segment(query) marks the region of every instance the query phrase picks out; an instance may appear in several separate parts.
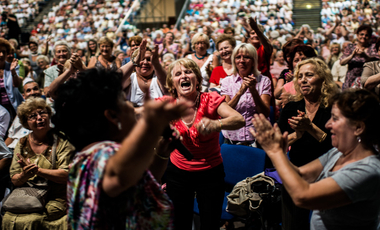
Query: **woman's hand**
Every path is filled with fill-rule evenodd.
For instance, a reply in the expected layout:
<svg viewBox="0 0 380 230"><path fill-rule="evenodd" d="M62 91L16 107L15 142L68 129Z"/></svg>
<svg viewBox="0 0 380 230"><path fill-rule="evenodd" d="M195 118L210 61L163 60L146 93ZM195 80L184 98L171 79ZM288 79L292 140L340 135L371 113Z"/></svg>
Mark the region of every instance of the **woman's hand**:
<svg viewBox="0 0 380 230"><path fill-rule="evenodd" d="M256 16L255 18L251 17L249 19L249 24L253 31L254 30L256 33L259 29L257 23Z"/></svg>
<svg viewBox="0 0 380 230"><path fill-rule="evenodd" d="M152 63L158 63L159 65L159 57L158 50L159 52L159 47L156 43L154 50L152 52L152 58L151 56Z"/></svg>
<svg viewBox="0 0 380 230"><path fill-rule="evenodd" d="M288 137L288 133L281 134L281 132L276 122L272 128L271 124L263 114L259 115L255 114L252 120L253 126L255 127L255 131L252 127L250 130L251 133L260 144L265 151L269 157L273 156L279 153L286 153L288 147L288 143L287 141Z"/></svg>
<svg viewBox="0 0 380 230"><path fill-rule="evenodd" d="M169 144L173 141L173 138L176 139L182 140L182 138L177 130L171 124L170 127L171 128L173 132L172 135L174 137L168 138L170 139L162 138L160 139L156 147L156 152L159 156L166 157L170 157L171 151L172 153L175 149L176 148L172 145Z"/></svg>
<svg viewBox="0 0 380 230"><path fill-rule="evenodd" d="M289 82L293 80L294 76L291 70L288 71L290 72L285 73L284 77L285 76L286 83L287 82Z"/></svg>
<svg viewBox="0 0 380 230"><path fill-rule="evenodd" d="M250 75L249 75L245 78L246 82L247 80L248 88L252 90L256 90L256 87L257 81L254 75L252 74Z"/></svg>
<svg viewBox="0 0 380 230"><path fill-rule="evenodd" d="M16 154L19 159L17 162L19 163L22 168L23 171L22 176L23 176L29 179L30 178L37 174L38 172L39 167L35 164L32 164L29 159L29 158L26 160L18 153Z"/></svg>
<svg viewBox="0 0 380 230"><path fill-rule="evenodd" d="M305 112L304 112L297 110L298 114L297 117L293 117L288 119L288 122L291 128L297 131L302 132L309 130L310 130L312 123L311 121Z"/></svg>
<svg viewBox="0 0 380 230"><path fill-rule="evenodd" d="M18 59L14 58L12 62L11 63L10 67L10 71L14 71L18 65Z"/></svg>
<svg viewBox="0 0 380 230"><path fill-rule="evenodd" d="M280 96L280 99L282 107L284 107L290 100L291 102L291 99L292 95L286 91L284 89Z"/></svg>
<svg viewBox="0 0 380 230"><path fill-rule="evenodd" d="M220 132L221 130L220 128L220 124L218 120L212 120L208 118L204 117L196 126L197 130L204 136L214 132Z"/></svg>
<svg viewBox="0 0 380 230"><path fill-rule="evenodd" d="M145 55L147 42L146 39L143 39L139 47L139 50L137 55L134 59L133 61L136 63L137 63L141 66L143 62Z"/></svg>

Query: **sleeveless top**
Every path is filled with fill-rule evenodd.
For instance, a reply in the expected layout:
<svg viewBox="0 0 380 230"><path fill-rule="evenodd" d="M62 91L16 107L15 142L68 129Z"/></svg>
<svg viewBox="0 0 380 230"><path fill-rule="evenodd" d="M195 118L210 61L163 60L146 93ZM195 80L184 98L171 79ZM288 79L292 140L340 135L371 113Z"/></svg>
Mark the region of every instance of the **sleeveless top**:
<svg viewBox="0 0 380 230"><path fill-rule="evenodd" d="M110 65L110 69L107 69L111 71L116 71L118 68L116 64L116 57ZM95 68L98 68L102 69L100 68L106 69L101 63L99 60L99 56L96 57L97 60L95 64Z"/></svg>
<svg viewBox="0 0 380 230"><path fill-rule="evenodd" d="M127 100L139 106L143 106L144 102L145 94L140 88L138 84L138 81L136 73L132 73L130 77L131 79L131 86L128 93L127 94ZM158 83L157 77L158 76L154 75L150 84L150 97L153 99L158 98L163 96L163 94L161 89Z"/></svg>
<svg viewBox="0 0 380 230"><path fill-rule="evenodd" d="M203 87L201 88L205 87L207 90L209 86L209 82L210 76L208 76L206 69L206 68L211 61L212 63L213 58L213 54L210 54L207 59L206 61L200 69L201 73L203 79L202 84ZM192 59L192 54L190 54L186 56L187 58ZM204 91L203 88L202 91Z"/></svg>

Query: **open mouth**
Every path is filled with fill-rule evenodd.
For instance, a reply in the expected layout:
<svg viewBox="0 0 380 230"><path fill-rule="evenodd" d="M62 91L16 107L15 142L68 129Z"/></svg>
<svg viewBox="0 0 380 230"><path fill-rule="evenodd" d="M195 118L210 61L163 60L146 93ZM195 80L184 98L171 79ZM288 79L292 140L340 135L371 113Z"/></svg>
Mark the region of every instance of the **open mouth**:
<svg viewBox="0 0 380 230"><path fill-rule="evenodd" d="M185 90L185 89L189 89L191 85L192 84L188 81L183 81L181 84L181 88Z"/></svg>
<svg viewBox="0 0 380 230"><path fill-rule="evenodd" d="M45 126L45 122L37 122L37 127L44 127Z"/></svg>

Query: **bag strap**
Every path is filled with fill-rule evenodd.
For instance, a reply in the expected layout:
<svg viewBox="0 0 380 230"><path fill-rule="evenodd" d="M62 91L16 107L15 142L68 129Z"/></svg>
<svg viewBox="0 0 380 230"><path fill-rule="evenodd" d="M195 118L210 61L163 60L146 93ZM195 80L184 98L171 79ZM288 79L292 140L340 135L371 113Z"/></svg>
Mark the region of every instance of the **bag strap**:
<svg viewBox="0 0 380 230"><path fill-rule="evenodd" d="M52 169L54 169L56 165L56 152L58 141L57 135L54 134L53 137L54 135L54 142L52 148L52 153L51 158L52 156Z"/></svg>

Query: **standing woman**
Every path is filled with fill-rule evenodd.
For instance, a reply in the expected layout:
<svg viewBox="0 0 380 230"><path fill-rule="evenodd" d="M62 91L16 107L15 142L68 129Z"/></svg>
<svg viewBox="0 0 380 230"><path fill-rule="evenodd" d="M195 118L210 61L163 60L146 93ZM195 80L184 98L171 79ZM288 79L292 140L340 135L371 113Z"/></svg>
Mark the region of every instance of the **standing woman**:
<svg viewBox="0 0 380 230"><path fill-rule="evenodd" d="M257 58L258 58L256 50L251 44L243 43L234 48L232 55L233 75L227 77L221 81L221 95L226 95L226 101L231 108L242 114L246 122L244 127L238 130L223 132L224 136L232 143L237 144L251 145L254 143L254 139L248 130L253 126L251 121L255 113L261 113L268 117L270 113L271 87L271 81L268 76L263 76L257 69L258 63Z"/></svg>
<svg viewBox="0 0 380 230"><path fill-rule="evenodd" d="M221 34L216 41L216 47L219 52L220 56L222 60L222 66L218 66L213 69L210 79L210 88L216 88L220 90L220 80L232 74L233 72L232 61L231 59L232 53L236 45L236 41L232 36L225 34Z"/></svg>
<svg viewBox="0 0 380 230"><path fill-rule="evenodd" d="M325 59L327 64L330 69L332 69L333 65L334 65L335 61L340 60L338 59L342 56L341 51L340 44L338 43L332 43L330 47L330 55Z"/></svg>
<svg viewBox="0 0 380 230"><path fill-rule="evenodd" d="M98 56L99 54L98 46L96 41L97 40L91 39L87 42L87 50L85 58L86 56L86 67L89 63L91 58L94 57Z"/></svg>
<svg viewBox="0 0 380 230"><path fill-rule="evenodd" d="M329 100L338 90L327 65L321 60L317 58L310 58L299 63L295 69L295 79L293 80L296 93L295 100L286 104L281 113L278 123L281 132L288 132L288 142L291 147L289 154L290 161L297 167L304 165L316 159L331 149L331 135L329 131L325 126L326 123L330 118ZM282 192L282 222L284 230L302 230L309 229L309 218L310 210L308 210L296 207L285 188Z"/></svg>
<svg viewBox="0 0 380 230"><path fill-rule="evenodd" d="M12 122L16 115L17 108L23 100L21 95L19 92L17 87L22 83L22 78L18 76L16 69L19 60L15 59L10 63L6 62L7 57L11 50L11 44L6 40L0 37L0 92L1 96L0 105L7 109L11 116L11 120Z"/></svg>
<svg viewBox="0 0 380 230"><path fill-rule="evenodd" d="M365 62L370 61L373 57L380 58L376 51L375 44L371 44L372 29L371 26L363 25L358 28L357 33L357 39L356 43L349 44L344 51L343 55L340 59L340 64L344 65L348 64L348 70L346 76L345 81L342 87L342 90L349 88L361 88L361 77L363 70Z"/></svg>
<svg viewBox="0 0 380 230"><path fill-rule="evenodd" d="M167 86L172 96L173 103L180 103L184 101L189 101L194 102L193 106L188 109L189 113L172 123L179 132L183 139L182 143L187 147L194 157L191 161L186 160L177 150L171 153L169 164L166 172L167 186L167 193L172 200L174 205L174 224L176 229L185 230L192 230L193 209L195 192L197 197L200 213L201 230L219 230L220 219L221 215L224 193L224 173L223 162L220 151L219 138L219 134L222 129L231 130L237 129L244 126L244 118L224 102L224 98L216 93L200 93L202 78L201 73L197 64L193 61L184 57L172 63L169 67L167 78Z"/></svg>
<svg viewBox="0 0 380 230"><path fill-rule="evenodd" d="M209 80L211 72L210 69L212 64L213 58L213 54L209 54L207 53L207 49L209 49L210 45L210 41L208 36L202 33L196 33L191 40L191 44L192 48L195 52L195 53L187 55L186 57L193 60L198 66L200 69L202 77L202 84L201 91L206 91L209 87Z"/></svg>
<svg viewBox="0 0 380 230"><path fill-rule="evenodd" d="M112 40L107 37L101 37L98 42L99 46L100 54L99 56L95 56L91 58L89 64L88 63L88 68L102 68L108 70L114 71L120 68L121 66L121 61L114 56L112 55L113 51L114 44Z"/></svg>

